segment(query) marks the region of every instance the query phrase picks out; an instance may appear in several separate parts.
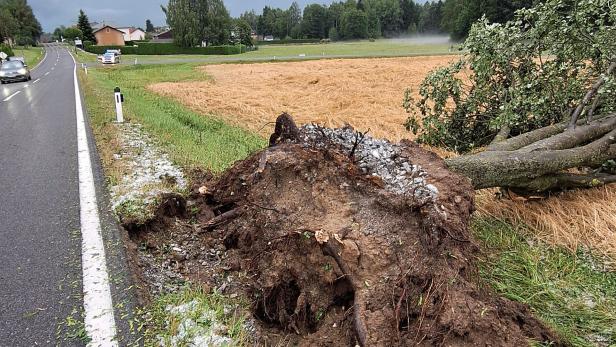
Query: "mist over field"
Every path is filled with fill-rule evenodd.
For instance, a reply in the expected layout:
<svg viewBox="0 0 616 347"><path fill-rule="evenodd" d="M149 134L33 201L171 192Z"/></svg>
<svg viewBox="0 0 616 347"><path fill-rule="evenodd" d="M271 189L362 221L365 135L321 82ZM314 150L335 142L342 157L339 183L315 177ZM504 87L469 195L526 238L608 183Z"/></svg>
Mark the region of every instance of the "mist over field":
<svg viewBox="0 0 616 347"><path fill-rule="evenodd" d="M429 34L423 35L419 35L403 36L387 40L393 43L406 44L421 45L438 44L442 44L453 43L449 35L445 35Z"/></svg>

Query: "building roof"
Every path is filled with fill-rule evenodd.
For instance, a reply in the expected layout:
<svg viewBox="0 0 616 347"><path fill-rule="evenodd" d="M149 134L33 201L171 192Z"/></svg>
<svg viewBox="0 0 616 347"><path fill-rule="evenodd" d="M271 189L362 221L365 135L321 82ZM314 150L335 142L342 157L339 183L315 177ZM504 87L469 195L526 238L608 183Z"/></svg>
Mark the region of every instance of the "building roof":
<svg viewBox="0 0 616 347"><path fill-rule="evenodd" d="M171 29L168 30L153 36L159 39L172 39L173 37L173 30Z"/></svg>
<svg viewBox="0 0 616 347"><path fill-rule="evenodd" d="M144 32L144 31L138 28L132 27L119 27L118 30L122 31L127 30L129 35L137 31L139 31Z"/></svg>
<svg viewBox="0 0 616 347"><path fill-rule="evenodd" d="M109 28L116 31L120 33L124 33L123 32L109 25L105 25L99 29L94 31L94 34L100 31L101 31L106 28Z"/></svg>

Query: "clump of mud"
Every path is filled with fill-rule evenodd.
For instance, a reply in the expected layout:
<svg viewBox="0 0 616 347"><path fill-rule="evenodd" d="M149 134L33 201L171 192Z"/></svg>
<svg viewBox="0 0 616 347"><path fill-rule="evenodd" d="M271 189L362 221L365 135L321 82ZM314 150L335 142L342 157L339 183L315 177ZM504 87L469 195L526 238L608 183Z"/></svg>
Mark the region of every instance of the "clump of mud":
<svg viewBox="0 0 616 347"><path fill-rule="evenodd" d="M448 171L441 159L410 142L395 144L371 138L350 128L328 129L313 125L296 128L289 116L283 116L279 121L269 147L236 164L219 178L208 180L206 188L195 186L191 199L201 210L197 223L183 238L196 244L186 258L201 259L197 246L217 244L211 239L219 239L225 250L218 265L238 283L233 289L250 300L253 317L259 322L257 342L276 345L284 335L284 344L310 346L526 346L530 340L560 344L558 338L529 312L526 306L496 296L476 285L477 271L474 260L479 250L468 229L468 222L474 207L474 192L467 179ZM185 266L187 276L207 282L203 276L195 276L194 263Z"/></svg>

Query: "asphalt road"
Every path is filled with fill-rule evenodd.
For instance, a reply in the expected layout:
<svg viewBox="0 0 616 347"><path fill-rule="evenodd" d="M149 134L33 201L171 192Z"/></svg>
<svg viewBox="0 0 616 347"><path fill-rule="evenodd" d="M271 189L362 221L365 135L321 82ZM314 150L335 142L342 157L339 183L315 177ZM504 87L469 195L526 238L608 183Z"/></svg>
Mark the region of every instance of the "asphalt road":
<svg viewBox="0 0 616 347"><path fill-rule="evenodd" d="M39 346L84 346L89 338L83 334L83 299L81 259L82 251L80 228L80 205L74 77L74 62L65 47L48 45L46 58L32 73L32 82L0 85L0 347ZM101 211L106 242L117 245L117 228L104 205ZM109 266L122 279L128 278L120 250L108 249L114 259L108 260ZM93 152L93 168L98 193L104 195L101 182L102 177L90 138L89 146ZM128 300L124 288L113 287L114 300ZM113 279L126 288L129 282ZM115 317L127 314L117 312ZM119 334L123 334L122 328L118 327Z"/></svg>

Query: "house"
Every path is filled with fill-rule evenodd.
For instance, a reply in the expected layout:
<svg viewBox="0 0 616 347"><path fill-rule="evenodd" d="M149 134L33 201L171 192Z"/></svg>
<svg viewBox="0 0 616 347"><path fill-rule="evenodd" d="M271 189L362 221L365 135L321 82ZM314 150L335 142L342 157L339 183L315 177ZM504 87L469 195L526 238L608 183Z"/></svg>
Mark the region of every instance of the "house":
<svg viewBox="0 0 616 347"><path fill-rule="evenodd" d="M133 27L119 27L118 30L122 31L124 34L124 40L127 41L133 41L144 40L146 35L146 34L143 30Z"/></svg>
<svg viewBox="0 0 616 347"><path fill-rule="evenodd" d="M116 28L106 25L101 28L95 31L94 34L96 38L98 46L125 46L124 33Z"/></svg>
<svg viewBox="0 0 616 347"><path fill-rule="evenodd" d="M158 34L153 36L153 38L152 42L161 43L169 43L173 42L174 38L172 29L171 29Z"/></svg>

